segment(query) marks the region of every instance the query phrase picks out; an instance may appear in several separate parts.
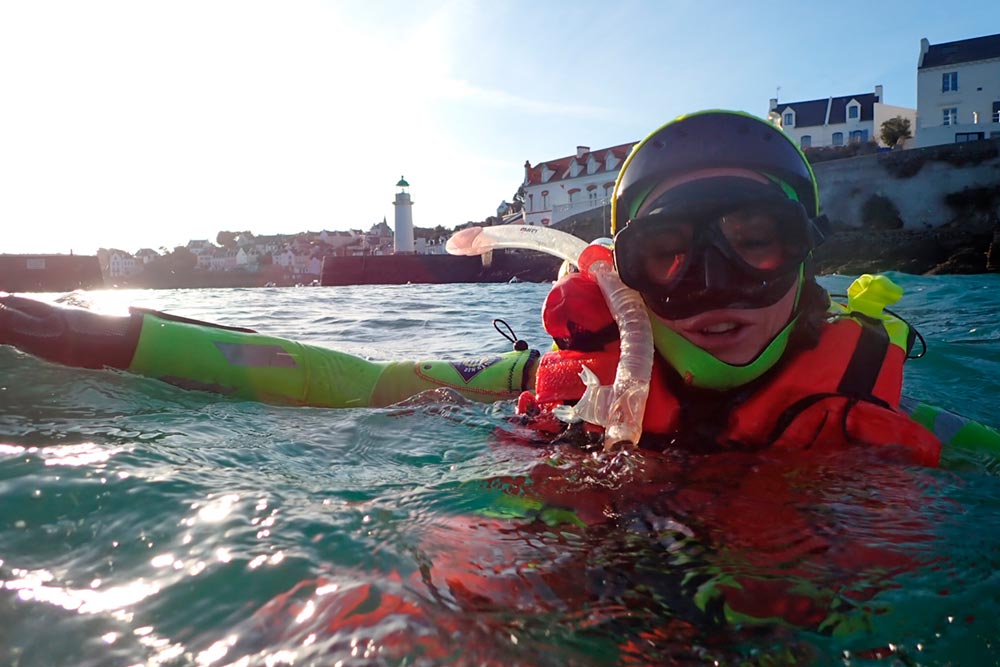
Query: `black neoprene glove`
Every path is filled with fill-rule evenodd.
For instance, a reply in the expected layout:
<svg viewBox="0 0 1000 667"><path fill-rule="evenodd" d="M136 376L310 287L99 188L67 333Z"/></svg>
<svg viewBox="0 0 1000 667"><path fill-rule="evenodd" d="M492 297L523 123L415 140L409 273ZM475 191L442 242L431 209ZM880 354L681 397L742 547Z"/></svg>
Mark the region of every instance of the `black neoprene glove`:
<svg viewBox="0 0 1000 667"><path fill-rule="evenodd" d="M16 296L0 293L0 344L7 344L47 360L67 365L88 368L110 367L124 369L129 366L136 347L141 326L141 315L125 316L100 315L84 309L64 307Z"/></svg>

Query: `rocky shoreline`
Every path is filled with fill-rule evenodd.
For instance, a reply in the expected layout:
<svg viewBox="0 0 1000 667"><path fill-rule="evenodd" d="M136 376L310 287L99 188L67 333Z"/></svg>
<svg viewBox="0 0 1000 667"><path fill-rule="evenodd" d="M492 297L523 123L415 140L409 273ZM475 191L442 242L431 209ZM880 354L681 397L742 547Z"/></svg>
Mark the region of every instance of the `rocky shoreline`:
<svg viewBox="0 0 1000 667"><path fill-rule="evenodd" d="M893 271L915 274L974 274L1000 271L1000 233L992 225L988 228L969 226L962 226L924 230L903 230L881 231L844 230L835 232L814 252L816 271L821 274L854 274Z"/></svg>

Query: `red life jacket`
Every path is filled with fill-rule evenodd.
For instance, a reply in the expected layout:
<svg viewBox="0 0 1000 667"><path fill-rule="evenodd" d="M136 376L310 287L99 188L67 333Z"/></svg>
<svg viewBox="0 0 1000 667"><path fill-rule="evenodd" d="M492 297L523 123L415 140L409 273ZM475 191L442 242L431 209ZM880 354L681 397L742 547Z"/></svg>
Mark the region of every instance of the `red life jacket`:
<svg viewBox="0 0 1000 667"><path fill-rule="evenodd" d="M825 325L816 347L794 353L754 384L758 390L730 408L717 443L723 447L826 451L854 444L897 446L909 461L934 467L939 461L941 442L931 433L899 410L905 350L891 342L880 320L852 314ZM597 374L602 384L612 384L619 356L618 341L613 339L598 350L585 351L564 349L545 354L540 361L536 382L536 403L545 408L578 400L585 389L579 373L584 364ZM667 375L673 371L657 356L643 423L645 434L674 434L681 429L681 405L667 384ZM569 300L559 297L547 302L543 319L548 330L573 332L572 320L563 326L557 321L567 316L580 317L580 299L574 300L572 309L563 307ZM602 320L593 314L605 308L602 300L589 302L588 325ZM570 292L589 290L580 279L572 280Z"/></svg>

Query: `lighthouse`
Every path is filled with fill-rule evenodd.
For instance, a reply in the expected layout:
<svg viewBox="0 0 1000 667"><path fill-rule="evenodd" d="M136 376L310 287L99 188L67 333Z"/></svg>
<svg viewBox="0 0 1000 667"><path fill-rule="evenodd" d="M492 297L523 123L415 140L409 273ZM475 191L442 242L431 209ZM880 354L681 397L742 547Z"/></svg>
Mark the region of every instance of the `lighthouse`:
<svg viewBox="0 0 1000 667"><path fill-rule="evenodd" d="M414 243L412 213L412 202L409 194L406 189L410 186L402 176L396 185L399 189L395 197L394 205L395 210L394 254L414 254Z"/></svg>

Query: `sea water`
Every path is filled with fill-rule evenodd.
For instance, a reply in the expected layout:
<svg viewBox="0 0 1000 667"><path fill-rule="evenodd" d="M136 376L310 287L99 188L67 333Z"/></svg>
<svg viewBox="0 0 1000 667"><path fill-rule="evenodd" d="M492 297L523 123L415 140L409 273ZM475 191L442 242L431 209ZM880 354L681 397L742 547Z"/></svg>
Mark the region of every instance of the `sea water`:
<svg viewBox="0 0 1000 667"><path fill-rule="evenodd" d="M992 664L1000 662L1000 483L992 457L958 453L939 471L902 466L854 449L831 461L650 456L624 462L567 447L535 445L511 417L513 403L479 404L442 393L384 409L333 410L271 406L189 391L119 372L62 368L0 346L0 665L237 665L494 664L498 665L729 664ZM479 357L511 348L491 323L500 317L535 348L548 345L538 317L548 285L523 284L98 292L72 294L69 300L109 314L137 305L326 346L374 359ZM995 426L1000 423L1000 276L893 276L908 292L895 310L917 326L927 343L927 355L907 363L905 393ZM539 497L588 520L558 522L529 499ZM767 602L757 614L725 615L724 599L747 611L755 599ZM849 277L823 278L831 292L845 292Z"/></svg>

